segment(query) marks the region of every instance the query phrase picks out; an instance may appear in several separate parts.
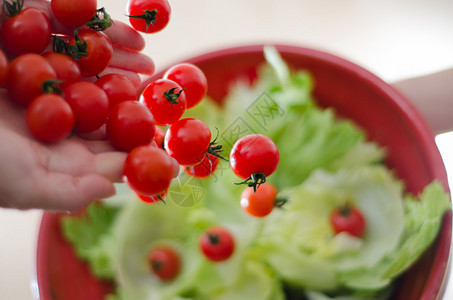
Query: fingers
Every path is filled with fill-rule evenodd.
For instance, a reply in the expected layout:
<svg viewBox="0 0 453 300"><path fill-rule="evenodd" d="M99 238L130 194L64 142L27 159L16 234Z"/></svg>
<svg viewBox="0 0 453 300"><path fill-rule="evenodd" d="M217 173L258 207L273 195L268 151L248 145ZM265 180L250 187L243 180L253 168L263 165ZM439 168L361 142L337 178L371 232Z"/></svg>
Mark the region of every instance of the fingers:
<svg viewBox="0 0 453 300"><path fill-rule="evenodd" d="M109 197L115 194L115 189L113 183L103 176L96 174L89 174L79 177L75 177L62 173L48 173L48 175L42 178L35 184L40 187L33 190L33 197L21 208L38 208L62 211L78 211L84 208L92 201Z"/></svg>
<svg viewBox="0 0 453 300"><path fill-rule="evenodd" d="M95 160L95 170L97 174L101 175L106 178L112 182L123 182L123 167L125 159L126 159L127 153L123 152L103 152L105 153L100 153L96 155Z"/></svg>
<svg viewBox="0 0 453 300"><path fill-rule="evenodd" d="M146 55L142 53L132 50L120 47L114 45L113 51L115 51L109 66L132 71L134 71L137 73L145 74L149 75L154 73L155 69L155 65L152 59Z"/></svg>
<svg viewBox="0 0 453 300"><path fill-rule="evenodd" d="M112 26L103 31L109 38L112 42L114 44L122 47L131 49L136 51L140 51L144 49L145 45L145 41L142 35L130 26L118 20L114 20Z"/></svg>

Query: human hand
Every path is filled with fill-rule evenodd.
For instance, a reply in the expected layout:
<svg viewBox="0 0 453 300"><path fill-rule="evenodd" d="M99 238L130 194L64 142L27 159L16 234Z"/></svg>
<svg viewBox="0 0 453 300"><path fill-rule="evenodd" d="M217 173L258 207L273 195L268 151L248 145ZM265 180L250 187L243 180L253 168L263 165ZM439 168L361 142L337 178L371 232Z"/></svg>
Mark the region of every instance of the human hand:
<svg viewBox="0 0 453 300"><path fill-rule="evenodd" d="M0 207L11 207L20 209L39 208L53 210L76 211L81 209L94 200L104 198L114 194L115 190L113 183L121 181L123 164L127 154L123 152L116 151L105 138L105 131L101 130L84 137L74 136L53 144L44 144L33 138L28 131L25 121L25 112L26 108L9 99L6 90L0 88L0 156L2 160L2 167L0 171ZM129 26L118 21L114 21L114 25L103 32L110 38L114 46L114 54L109 66L101 75L114 72L125 75L138 87L140 83L139 73L148 74L154 72L154 65L151 59L139 52L144 48L145 42L141 35ZM54 33L69 34L73 33L73 28L66 27L56 20L52 15L49 2L42 0L26 0L23 7L36 7L45 13L51 21ZM0 26L5 17L0 8ZM84 78L93 82L96 78ZM175 161L175 177L177 167Z"/></svg>
<svg viewBox="0 0 453 300"><path fill-rule="evenodd" d="M74 136L54 144L44 144L37 141L30 135L25 123L25 108L9 99L5 90L0 89L0 138L2 142L0 148L0 156L2 160L2 167L0 171L0 207L12 207L21 209L36 208L76 211L81 209L95 199L99 199L113 195L115 191L113 183L121 181L123 165L126 153L116 151L112 148L107 140L88 140Z"/></svg>

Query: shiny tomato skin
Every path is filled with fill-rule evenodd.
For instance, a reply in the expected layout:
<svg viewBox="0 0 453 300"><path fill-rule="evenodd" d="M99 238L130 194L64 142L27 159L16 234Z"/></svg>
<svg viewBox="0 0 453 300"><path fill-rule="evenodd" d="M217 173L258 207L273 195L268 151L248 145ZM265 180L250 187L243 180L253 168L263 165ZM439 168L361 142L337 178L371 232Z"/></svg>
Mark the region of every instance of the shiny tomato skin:
<svg viewBox="0 0 453 300"><path fill-rule="evenodd" d="M233 255L235 247L234 239L230 231L225 228L219 226L215 226L207 229L200 237L199 241L199 245L200 249L206 258L214 262L219 262L224 261L228 259Z"/></svg>
<svg viewBox="0 0 453 300"><path fill-rule="evenodd" d="M164 147L168 154L175 159L180 165L190 167L199 164L205 157L210 144L211 134L209 127L206 124L199 120L194 118L185 118L173 123L167 130L164 140Z"/></svg>
<svg viewBox="0 0 453 300"><path fill-rule="evenodd" d="M273 141L269 137L259 134L251 134L246 136L245 136L236 141L230 153L230 165L234 173L239 177L243 179L248 179L253 173L264 173L266 177L270 175L274 172L278 165L279 159L279 152L277 147Z"/></svg>
<svg viewBox="0 0 453 300"><path fill-rule="evenodd" d="M241 195L241 207L249 214L256 217L265 217L271 213L275 206L275 202L277 194L277 189L270 182L265 182L260 185L258 189L254 192L253 187L246 187Z"/></svg>
<svg viewBox="0 0 453 300"><path fill-rule="evenodd" d="M152 11L157 9L156 19L154 23L147 25L144 19L133 18L129 18L130 23L135 30L147 33L155 33L165 28L169 22L171 14L171 8L169 2L166 0L129 0L127 4L127 15L132 16L143 15L146 10Z"/></svg>
<svg viewBox="0 0 453 300"><path fill-rule="evenodd" d="M109 109L108 99L104 91L93 83L81 81L69 85L64 91L66 101L68 102L73 110L76 117L76 123L75 128L78 133L88 133L100 128L100 127L106 123Z"/></svg>
<svg viewBox="0 0 453 300"><path fill-rule="evenodd" d="M150 83L144 90L140 98L140 102L144 103L148 107L155 117L156 125L161 126L167 126L179 120L186 109L186 103L185 93L177 83L173 81L165 79L159 79ZM171 102L164 94L175 88L173 93L179 96L174 100L176 103Z"/></svg>
<svg viewBox="0 0 453 300"><path fill-rule="evenodd" d="M152 248L148 255L148 260L151 271L154 274L162 281L170 281L177 277L181 270L181 259L179 253L172 247L165 245L160 245Z"/></svg>
<svg viewBox="0 0 453 300"><path fill-rule="evenodd" d="M6 78L8 70L9 65L9 61L5 53L0 48L0 87L2 87L4 85Z"/></svg>
<svg viewBox="0 0 453 300"><path fill-rule="evenodd" d="M55 71L57 76L57 79L62 81L59 84L60 88L63 89L73 83L77 82L81 80L81 71L79 66L76 60L66 55L50 51L51 52L46 52L42 54L43 57L47 59L47 60Z"/></svg>
<svg viewBox="0 0 453 300"><path fill-rule="evenodd" d="M139 146L150 144L153 140L155 132L155 124L153 116L146 106L136 101L126 101L119 103L112 108L109 115L106 128L107 132L107 136L111 143L119 150L128 152Z"/></svg>
<svg viewBox="0 0 453 300"><path fill-rule="evenodd" d="M207 79L205 75L201 69L194 65L189 63L180 63L168 69L164 75L164 78L171 80L179 84L184 90L187 102L187 109L191 108L198 104L205 96L207 92Z"/></svg>
<svg viewBox="0 0 453 300"><path fill-rule="evenodd" d="M144 146L140 146L132 150L128 155L124 164L123 173L125 181L133 191L139 194L147 196L154 196L168 190L172 179L174 175L174 165L172 160L165 151L157 147L150 145L146 145Z"/></svg>
<svg viewBox="0 0 453 300"><path fill-rule="evenodd" d="M126 77L120 74L111 73L102 76L95 82L98 86L102 88L107 95L109 100L110 108L114 107L117 104L124 101L137 100L137 92L135 87L133 83Z"/></svg>
<svg viewBox="0 0 453 300"><path fill-rule="evenodd" d="M164 142L165 132L161 127L157 126L156 125L155 131L154 140L157 146L160 148L164 149Z"/></svg>
<svg viewBox="0 0 453 300"><path fill-rule="evenodd" d="M78 62L81 68L82 76L88 77L97 75L104 71L109 64L112 58L113 54L113 48L112 44L110 40L104 33L87 28L82 28L78 30L78 35L80 39L85 41L87 45L87 55L80 58ZM76 38L72 37L69 42L70 45L75 45L76 43L75 39Z"/></svg>
<svg viewBox="0 0 453 300"><path fill-rule="evenodd" d="M81 1L67 0L51 0L51 9L55 17L62 23L70 27L74 27L83 25L92 19L96 12L97 8L97 0L85 0Z"/></svg>
<svg viewBox="0 0 453 300"><path fill-rule="evenodd" d="M75 118L71 108L67 102L59 95L55 94L42 94L32 101L27 108L26 113L26 123L29 130L36 139L48 143L56 142L69 136L73 130L75 122Z"/></svg>
<svg viewBox="0 0 453 300"><path fill-rule="evenodd" d="M9 66L5 84L9 95L12 99L21 104L27 105L35 98L43 93L42 88L44 83L49 80L55 80L57 77L56 73L47 60L43 57L37 54L26 54L19 56L12 60Z"/></svg>
<svg viewBox="0 0 453 300"><path fill-rule="evenodd" d="M6 51L14 56L30 53L40 54L49 44L52 32L51 24L47 16L43 12L38 9L29 7L24 9L16 15L11 17L6 18L5 22L1 25L0 32L0 36L2 41L2 45Z"/></svg>
<svg viewBox="0 0 453 300"><path fill-rule="evenodd" d="M341 232L346 232L352 235L357 237L361 237L365 231L366 223L365 219L363 215L358 208L352 205L347 204L333 210L330 216L330 220L334 233L337 234Z"/></svg>
<svg viewBox="0 0 453 300"><path fill-rule="evenodd" d="M216 170L219 163L219 158L209 153L208 153L200 163L194 166L188 167L185 168L185 172L190 175L197 178L205 178L211 176L215 171Z"/></svg>

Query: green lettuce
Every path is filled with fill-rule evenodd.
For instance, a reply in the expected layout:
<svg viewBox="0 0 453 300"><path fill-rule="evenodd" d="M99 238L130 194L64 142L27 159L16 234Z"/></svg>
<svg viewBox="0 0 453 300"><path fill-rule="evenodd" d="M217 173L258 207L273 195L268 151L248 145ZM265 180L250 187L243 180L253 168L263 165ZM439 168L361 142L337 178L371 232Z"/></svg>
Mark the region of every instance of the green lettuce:
<svg viewBox="0 0 453 300"><path fill-rule="evenodd" d="M266 179L278 187L279 195L289 201L280 209L276 209L266 218L252 218L239 208L240 195L244 187L232 184L239 181L226 162L221 161L217 170L209 179L195 179L182 172L173 182L167 194L166 203L147 204L140 202L134 193L124 184L118 184L116 196L90 206L84 216L68 216L63 219L62 228L67 239L72 242L78 256L87 261L97 277L113 279L117 288L115 294L109 296L109 300L253 299L274 300L284 299L339 300L386 299L393 289L392 282L415 262L436 237L444 212L450 208L449 197L437 182L428 185L421 195L405 195L403 183L383 164L385 150L367 138L364 132L354 123L337 117L334 109L319 107L312 95L313 79L308 71L291 71L273 48L266 48L265 55L268 63L258 70L259 77L252 87L240 79L233 85L222 107L207 98L199 105L187 111L183 117L197 117L208 125L216 141L224 146L223 156L227 157L235 141L246 134L259 133L269 136L279 147L280 159L277 171ZM221 263L211 263L198 250L198 238L205 229L215 225L225 226L234 234L237 248L230 259ZM177 249L183 262L181 273L172 281L163 283L150 273L146 258L148 252L155 244L169 244ZM365 234L360 238L344 233L334 235L329 222L330 211L346 201L355 204L365 216L367 225Z"/></svg>

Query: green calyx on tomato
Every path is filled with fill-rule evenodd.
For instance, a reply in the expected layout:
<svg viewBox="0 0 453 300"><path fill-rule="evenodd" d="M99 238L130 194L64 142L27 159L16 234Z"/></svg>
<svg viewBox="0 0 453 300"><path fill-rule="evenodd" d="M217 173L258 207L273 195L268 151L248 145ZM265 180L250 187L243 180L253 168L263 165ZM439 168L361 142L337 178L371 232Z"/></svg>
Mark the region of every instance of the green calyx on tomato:
<svg viewBox="0 0 453 300"><path fill-rule="evenodd" d="M156 15L158 11L156 9L152 10L145 10L143 14L139 15L125 15L130 18L141 19L145 20L146 26L146 33L148 33L149 24L150 25L154 26L153 25L156 21L157 20Z"/></svg>
<svg viewBox="0 0 453 300"><path fill-rule="evenodd" d="M87 45L86 41L80 38L78 34L78 29L77 26L74 30L74 36L76 43L75 45L71 45L65 41L60 37L56 35L53 35L53 51L59 53L69 56L78 61L82 57L87 55Z"/></svg>
<svg viewBox="0 0 453 300"><path fill-rule="evenodd" d="M13 0L12 2L6 1L8 0L3 0L3 10L5 14L7 17L11 17L16 15L20 13L23 7L24 1L25 0Z"/></svg>
<svg viewBox="0 0 453 300"><path fill-rule="evenodd" d="M219 135L219 131L217 127L216 128L216 132L217 132L216 136L213 141L210 142L206 155L207 157L208 155L208 153L215 156L216 157L228 162L229 160L223 157L220 153L224 151L223 146L220 144L219 144L216 142Z"/></svg>
<svg viewBox="0 0 453 300"><path fill-rule="evenodd" d="M179 98L181 94L183 91L183 89L182 89L177 93L174 91L177 89L179 89L179 87L174 87L164 92L164 96L166 99L168 101L173 104L178 104L179 102Z"/></svg>
<svg viewBox="0 0 453 300"><path fill-rule="evenodd" d="M265 173L259 172L255 173L252 173L249 177L244 180L240 182L235 183L233 184L240 185L244 184L247 185L249 187L253 187L254 191L255 192L260 185L266 182L266 177Z"/></svg>
<svg viewBox="0 0 453 300"><path fill-rule="evenodd" d="M44 82L42 86L42 92L45 93L56 93L62 95L63 95L63 93L59 85L59 84L63 82L62 80L54 79L49 79Z"/></svg>
<svg viewBox="0 0 453 300"><path fill-rule="evenodd" d="M90 21L85 24L95 31L102 31L108 28L113 25L113 21L111 17L106 11L104 7L97 9L96 13Z"/></svg>

